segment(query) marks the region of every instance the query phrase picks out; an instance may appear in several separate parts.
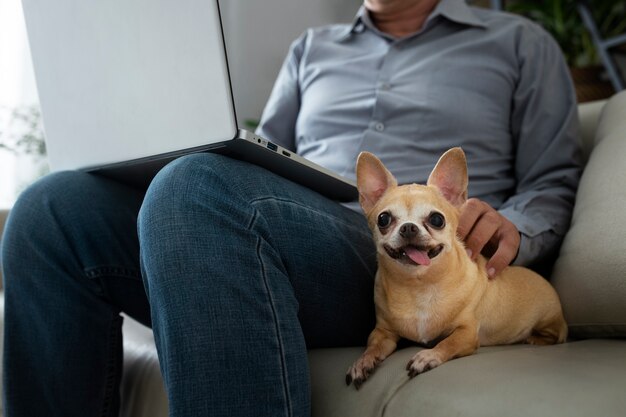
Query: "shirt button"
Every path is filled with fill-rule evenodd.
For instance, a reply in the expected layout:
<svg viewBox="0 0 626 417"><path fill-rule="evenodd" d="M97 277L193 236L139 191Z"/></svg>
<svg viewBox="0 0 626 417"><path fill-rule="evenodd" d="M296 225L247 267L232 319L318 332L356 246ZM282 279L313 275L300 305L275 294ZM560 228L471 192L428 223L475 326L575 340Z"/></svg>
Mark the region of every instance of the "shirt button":
<svg viewBox="0 0 626 417"><path fill-rule="evenodd" d="M380 122L375 124L375 130L376 130L380 132L384 131L385 128L384 124Z"/></svg>
<svg viewBox="0 0 626 417"><path fill-rule="evenodd" d="M381 89L385 91L390 90L391 86L389 83L382 83L380 87Z"/></svg>

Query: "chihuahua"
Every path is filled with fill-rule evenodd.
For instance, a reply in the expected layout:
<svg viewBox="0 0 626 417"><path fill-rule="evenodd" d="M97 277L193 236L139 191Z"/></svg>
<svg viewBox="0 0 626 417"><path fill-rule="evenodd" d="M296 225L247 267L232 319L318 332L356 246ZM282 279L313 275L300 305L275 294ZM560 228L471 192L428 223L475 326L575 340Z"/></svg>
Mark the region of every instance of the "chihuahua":
<svg viewBox="0 0 626 417"><path fill-rule="evenodd" d="M394 351L401 337L424 345L435 344L433 348L420 350L409 362L406 368L410 378L434 368L451 359L473 354L478 347L522 342L539 345L563 343L567 336L567 328L557 293L544 278L526 268L509 266L493 279L488 278L485 258L481 256L473 262L456 233L461 206L466 202L468 180L465 153L459 148L452 148L441 157L429 177L426 186L414 184L398 186L395 178L372 153L360 153L357 163L357 184L361 205L371 228L377 251L378 267L375 282L376 326L369 336L365 353L347 370L346 383L358 389L378 365Z"/></svg>

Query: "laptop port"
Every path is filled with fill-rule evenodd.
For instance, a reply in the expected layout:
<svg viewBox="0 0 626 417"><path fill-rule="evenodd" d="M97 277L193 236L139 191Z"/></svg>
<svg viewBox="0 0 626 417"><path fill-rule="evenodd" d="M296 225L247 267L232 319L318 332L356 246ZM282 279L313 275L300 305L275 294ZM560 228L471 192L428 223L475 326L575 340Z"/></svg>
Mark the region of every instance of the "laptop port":
<svg viewBox="0 0 626 417"><path fill-rule="evenodd" d="M282 153L284 156L289 157L292 155L288 152L283 150Z"/></svg>
<svg viewBox="0 0 626 417"><path fill-rule="evenodd" d="M267 148L275 152L279 151L278 150L278 146L270 142L267 143Z"/></svg>

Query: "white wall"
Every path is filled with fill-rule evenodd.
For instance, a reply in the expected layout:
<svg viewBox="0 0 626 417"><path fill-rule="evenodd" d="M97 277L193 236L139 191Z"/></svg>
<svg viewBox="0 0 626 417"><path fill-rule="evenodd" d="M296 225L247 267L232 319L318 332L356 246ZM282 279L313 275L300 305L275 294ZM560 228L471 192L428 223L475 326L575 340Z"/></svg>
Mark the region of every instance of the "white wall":
<svg viewBox="0 0 626 417"><path fill-rule="evenodd" d="M238 119L241 127L245 119L258 119L261 113L290 44L307 28L338 22L351 22L363 0L222 0L220 4L224 23L224 28Z"/></svg>

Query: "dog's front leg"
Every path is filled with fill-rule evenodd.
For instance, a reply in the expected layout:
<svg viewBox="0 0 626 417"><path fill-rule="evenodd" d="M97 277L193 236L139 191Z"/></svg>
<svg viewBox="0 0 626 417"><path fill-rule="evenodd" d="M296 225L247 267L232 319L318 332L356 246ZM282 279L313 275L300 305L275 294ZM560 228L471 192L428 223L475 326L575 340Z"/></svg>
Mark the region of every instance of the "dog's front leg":
<svg viewBox="0 0 626 417"><path fill-rule="evenodd" d="M447 337L438 343L434 348L421 350L408 362L407 367L410 378L434 368L451 359L472 354L479 346L478 330L477 323L472 322L458 327Z"/></svg>
<svg viewBox="0 0 626 417"><path fill-rule="evenodd" d="M395 350L399 339L398 335L380 327L376 327L371 333L368 339L367 347L365 351L361 356L348 370L346 374L346 384L349 385L353 382L356 389L359 389L360 387L371 374L376 367Z"/></svg>

